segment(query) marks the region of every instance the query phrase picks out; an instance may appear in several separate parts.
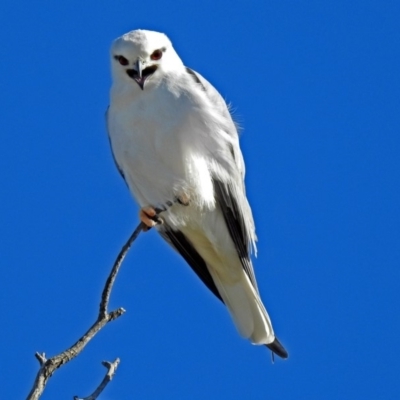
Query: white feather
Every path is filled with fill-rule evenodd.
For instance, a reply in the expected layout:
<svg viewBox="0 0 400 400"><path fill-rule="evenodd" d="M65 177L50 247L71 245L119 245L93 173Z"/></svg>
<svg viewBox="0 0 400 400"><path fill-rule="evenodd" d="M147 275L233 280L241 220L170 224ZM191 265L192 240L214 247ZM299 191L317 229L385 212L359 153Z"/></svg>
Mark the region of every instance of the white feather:
<svg viewBox="0 0 400 400"><path fill-rule="evenodd" d="M244 220L244 226L250 245L255 247L256 238L251 210L246 198L244 184L244 164L239 145L238 134L227 107L221 96L204 78L197 74L205 90L193 80L165 35L147 31L133 31L114 41L111 51L113 83L110 94L111 101L108 113L108 128L114 156L134 197L141 206L162 206L178 197L190 198L190 205L186 207L176 204L163 213L166 223L174 229L181 231L192 244L206 263L215 284L231 315L240 334L257 344L271 343L275 338L270 319L255 288L243 268L236 248L225 222L222 212L215 200L213 178L232 186ZM156 66L157 70L145 82L144 90L127 74L127 68L132 68L136 60L141 60L144 66ZM155 61L149 56L157 49L163 49L162 59ZM122 55L130 63L123 67L115 58Z"/></svg>

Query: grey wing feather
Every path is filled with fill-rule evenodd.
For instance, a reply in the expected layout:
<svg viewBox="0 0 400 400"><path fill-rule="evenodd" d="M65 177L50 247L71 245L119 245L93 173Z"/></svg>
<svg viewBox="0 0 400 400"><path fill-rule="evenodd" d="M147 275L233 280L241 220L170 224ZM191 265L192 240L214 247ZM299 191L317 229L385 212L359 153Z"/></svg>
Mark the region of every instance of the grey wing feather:
<svg viewBox="0 0 400 400"><path fill-rule="evenodd" d="M225 101L218 91L214 87L214 86L205 79L202 75L195 71L187 67L186 68L187 72L192 76L194 81L201 86L202 90L206 92L210 99L222 114L230 119L231 119L231 114L230 116L229 110Z"/></svg>
<svg viewBox="0 0 400 400"><path fill-rule="evenodd" d="M254 272L250 256L251 246L254 242L255 238L254 229L254 224L250 208L245 197L244 177L245 171L243 157L237 140L237 146L233 146L229 143L231 153L237 168L238 176L231 176L232 180L228 182L224 182L214 177L214 190L216 198L222 212L231 237L234 243L243 267L247 274L255 289L258 290ZM217 109L227 118L232 121L232 128L228 133L236 139L238 138L237 130L233 122L225 101L216 89L203 77L198 73L188 68L187 71L194 77L194 81L201 86Z"/></svg>
<svg viewBox="0 0 400 400"><path fill-rule="evenodd" d="M254 288L258 291L257 284L250 256L250 251L251 241L248 235L246 224L242 211L235 195L235 189L231 184L222 182L214 179L214 188L216 199L222 211L227 228L234 243L243 268L251 281Z"/></svg>
<svg viewBox="0 0 400 400"><path fill-rule="evenodd" d="M215 107L227 120L231 122L231 129L227 133L236 140L238 141L238 137L237 128L233 120L228 108L227 104L219 92L215 89L213 85L206 80L202 75L195 71L187 67L186 68L187 72L192 76L194 81L200 86L203 91L205 91L208 97ZM235 162L237 168L242 180L244 179L245 167L242 155L238 144L238 142L236 146L232 146L229 144L231 153ZM240 182L241 186L243 186L243 182Z"/></svg>

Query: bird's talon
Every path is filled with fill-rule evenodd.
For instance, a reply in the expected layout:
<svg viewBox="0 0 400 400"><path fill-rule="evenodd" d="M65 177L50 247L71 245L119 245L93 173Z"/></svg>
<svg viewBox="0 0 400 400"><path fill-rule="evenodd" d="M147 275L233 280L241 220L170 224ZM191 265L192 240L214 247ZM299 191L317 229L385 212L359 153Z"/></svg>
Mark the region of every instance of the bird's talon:
<svg viewBox="0 0 400 400"><path fill-rule="evenodd" d="M160 225L164 224L164 221L161 217L157 216L156 215L155 219L154 219L157 225Z"/></svg>
<svg viewBox="0 0 400 400"><path fill-rule="evenodd" d="M142 222L147 228L147 230L151 228L160 223L159 221L161 220L156 211L153 207L147 206L149 207L142 207L140 211L139 212L139 217Z"/></svg>

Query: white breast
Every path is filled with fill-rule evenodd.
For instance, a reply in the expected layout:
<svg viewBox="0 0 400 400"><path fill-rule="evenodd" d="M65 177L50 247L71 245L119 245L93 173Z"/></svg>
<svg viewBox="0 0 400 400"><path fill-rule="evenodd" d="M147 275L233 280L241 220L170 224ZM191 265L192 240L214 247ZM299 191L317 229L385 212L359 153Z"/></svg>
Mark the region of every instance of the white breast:
<svg viewBox="0 0 400 400"><path fill-rule="evenodd" d="M187 93L171 91L168 87L162 85L156 89L148 92L144 90L135 99L131 93L112 92L112 100L108 113L108 126L113 152L119 166L122 170L128 185L137 200L141 206L157 206L184 194L194 198L201 204L213 204L214 200L211 176L202 149L191 146L194 142L189 140L189 136L196 135L196 129L202 129L193 121L199 118Z"/></svg>

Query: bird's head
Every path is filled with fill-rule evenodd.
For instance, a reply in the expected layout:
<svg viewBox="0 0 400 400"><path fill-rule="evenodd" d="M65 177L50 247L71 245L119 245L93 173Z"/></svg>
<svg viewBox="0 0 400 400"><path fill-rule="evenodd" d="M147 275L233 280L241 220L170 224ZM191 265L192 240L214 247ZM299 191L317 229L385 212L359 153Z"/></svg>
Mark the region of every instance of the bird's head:
<svg viewBox="0 0 400 400"><path fill-rule="evenodd" d="M151 82L155 83L160 81L165 73L175 70L183 65L181 60L174 50L170 41L164 34L158 32L142 30L135 30L125 34L114 41L111 48L111 56L112 72L114 80L119 80L131 82L136 82L142 90Z"/></svg>

